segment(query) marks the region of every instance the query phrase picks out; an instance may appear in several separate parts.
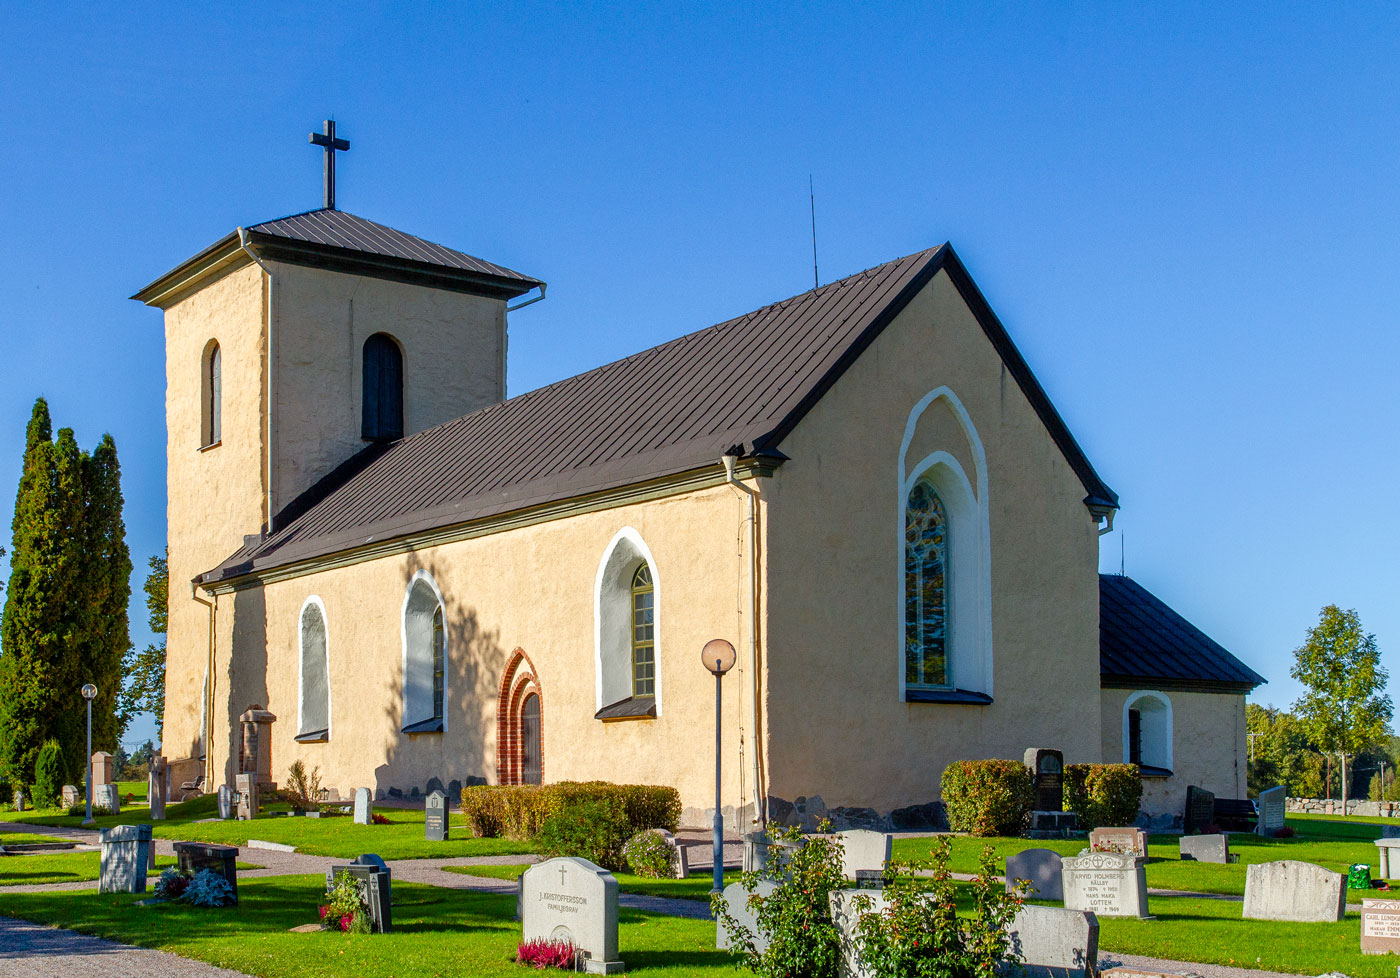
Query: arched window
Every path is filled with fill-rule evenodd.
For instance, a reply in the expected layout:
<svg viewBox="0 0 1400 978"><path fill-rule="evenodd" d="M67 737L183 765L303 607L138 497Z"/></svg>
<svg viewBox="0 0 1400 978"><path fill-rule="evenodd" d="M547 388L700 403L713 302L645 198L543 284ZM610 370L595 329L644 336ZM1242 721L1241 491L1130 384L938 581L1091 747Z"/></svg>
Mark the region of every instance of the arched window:
<svg viewBox="0 0 1400 978"><path fill-rule="evenodd" d="M442 732L446 730L445 708L448 680L446 668L448 657L445 615L442 598L430 576L420 571L410 585L405 599L403 617L404 662L403 667L403 732L413 734Z"/></svg>
<svg viewBox="0 0 1400 978"><path fill-rule="evenodd" d="M202 367L201 447L210 447L221 442L221 352L218 342L212 339L206 346Z"/></svg>
<svg viewBox="0 0 1400 978"><path fill-rule="evenodd" d="M634 697L654 696L655 676L654 591L651 570L644 562L634 573L631 587L632 607L632 692Z"/></svg>
<svg viewBox="0 0 1400 978"><path fill-rule="evenodd" d="M324 606L318 597L313 596L307 599L302 609L299 625L300 664L299 673L298 733L295 739L299 742L329 741L330 727L330 694L328 674L328 645L327 626Z"/></svg>
<svg viewBox="0 0 1400 978"><path fill-rule="evenodd" d="M662 683L659 635L660 585L654 560L639 533L629 526L616 533L600 560L595 586L595 620L596 718L604 721L638 719L659 716L661 708Z"/></svg>
<svg viewBox="0 0 1400 978"><path fill-rule="evenodd" d="M376 333L366 340L363 350L362 435L367 440L384 441L402 438L404 433L403 394L403 358L401 350L393 338L383 333Z"/></svg>
<svg viewBox="0 0 1400 978"><path fill-rule="evenodd" d="M1171 774L1173 763L1173 726L1171 701L1165 694L1158 691L1142 690L1130 694L1124 703L1123 726L1123 762L1138 765L1145 776L1165 777Z"/></svg>
<svg viewBox="0 0 1400 978"><path fill-rule="evenodd" d="M948 650L949 624L948 617L948 520L942 500L927 482L918 481L908 496L905 517L905 689L945 689L949 687Z"/></svg>

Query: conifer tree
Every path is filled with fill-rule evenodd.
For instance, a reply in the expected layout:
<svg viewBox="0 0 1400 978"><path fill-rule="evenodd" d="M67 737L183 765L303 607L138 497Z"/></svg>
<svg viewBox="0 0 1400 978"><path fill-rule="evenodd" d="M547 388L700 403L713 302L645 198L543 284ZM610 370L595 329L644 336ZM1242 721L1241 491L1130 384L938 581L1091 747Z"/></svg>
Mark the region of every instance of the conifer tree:
<svg viewBox="0 0 1400 978"><path fill-rule="evenodd" d="M93 749L115 751L125 726L116 709L123 684L123 661L130 648L128 609L132 564L126 542L119 465L115 443L110 434L105 434L91 456L83 456L84 496L82 571L80 584L84 592L81 610L86 612L83 648L78 665L88 671L86 680L95 683L100 693L93 703Z"/></svg>

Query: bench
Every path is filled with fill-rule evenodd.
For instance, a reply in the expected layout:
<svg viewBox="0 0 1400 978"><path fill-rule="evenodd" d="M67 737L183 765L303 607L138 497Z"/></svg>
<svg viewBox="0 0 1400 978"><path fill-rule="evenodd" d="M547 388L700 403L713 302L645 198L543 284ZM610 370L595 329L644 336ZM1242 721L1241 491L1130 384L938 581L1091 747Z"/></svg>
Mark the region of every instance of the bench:
<svg viewBox="0 0 1400 978"><path fill-rule="evenodd" d="M1223 831L1253 832L1257 824L1258 814L1254 803L1247 799L1229 799L1217 797L1214 801L1213 816L1216 825Z"/></svg>

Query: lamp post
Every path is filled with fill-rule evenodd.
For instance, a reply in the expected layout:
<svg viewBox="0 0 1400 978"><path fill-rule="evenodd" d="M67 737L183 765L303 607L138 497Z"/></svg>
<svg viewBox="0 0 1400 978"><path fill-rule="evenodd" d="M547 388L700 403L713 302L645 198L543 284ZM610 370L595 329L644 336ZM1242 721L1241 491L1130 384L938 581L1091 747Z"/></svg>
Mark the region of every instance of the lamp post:
<svg viewBox="0 0 1400 978"><path fill-rule="evenodd" d="M715 808L713 826L713 877L712 894L722 893L723 887L723 830L721 809L722 679L735 663L736 653L732 644L722 639L715 639L708 642L702 650L702 662L716 678L715 746Z"/></svg>
<svg viewBox="0 0 1400 978"><path fill-rule="evenodd" d="M88 682L82 687L81 694L86 701L87 715L87 772L85 781L86 795L86 816L82 824L87 825L94 824L92 813L93 779L91 730L92 726L92 702L98 693L96 686Z"/></svg>

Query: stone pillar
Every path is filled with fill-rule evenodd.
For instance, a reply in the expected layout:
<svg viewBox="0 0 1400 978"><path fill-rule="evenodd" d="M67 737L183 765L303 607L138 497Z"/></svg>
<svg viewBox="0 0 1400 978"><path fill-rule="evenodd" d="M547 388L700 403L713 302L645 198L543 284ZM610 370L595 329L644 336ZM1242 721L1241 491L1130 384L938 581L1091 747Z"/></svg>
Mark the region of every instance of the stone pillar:
<svg viewBox="0 0 1400 978"><path fill-rule="evenodd" d="M151 820L164 820L168 789L168 766L165 758L159 755L151 756L149 764L148 785L148 796Z"/></svg>
<svg viewBox="0 0 1400 978"><path fill-rule="evenodd" d="M258 784L276 787L272 774L270 726L278 717L254 703L240 718L243 746L239 774L254 774Z"/></svg>
<svg viewBox="0 0 1400 978"><path fill-rule="evenodd" d="M92 759L93 779L94 787L114 782L115 767L112 755L108 752L100 751L93 754Z"/></svg>

